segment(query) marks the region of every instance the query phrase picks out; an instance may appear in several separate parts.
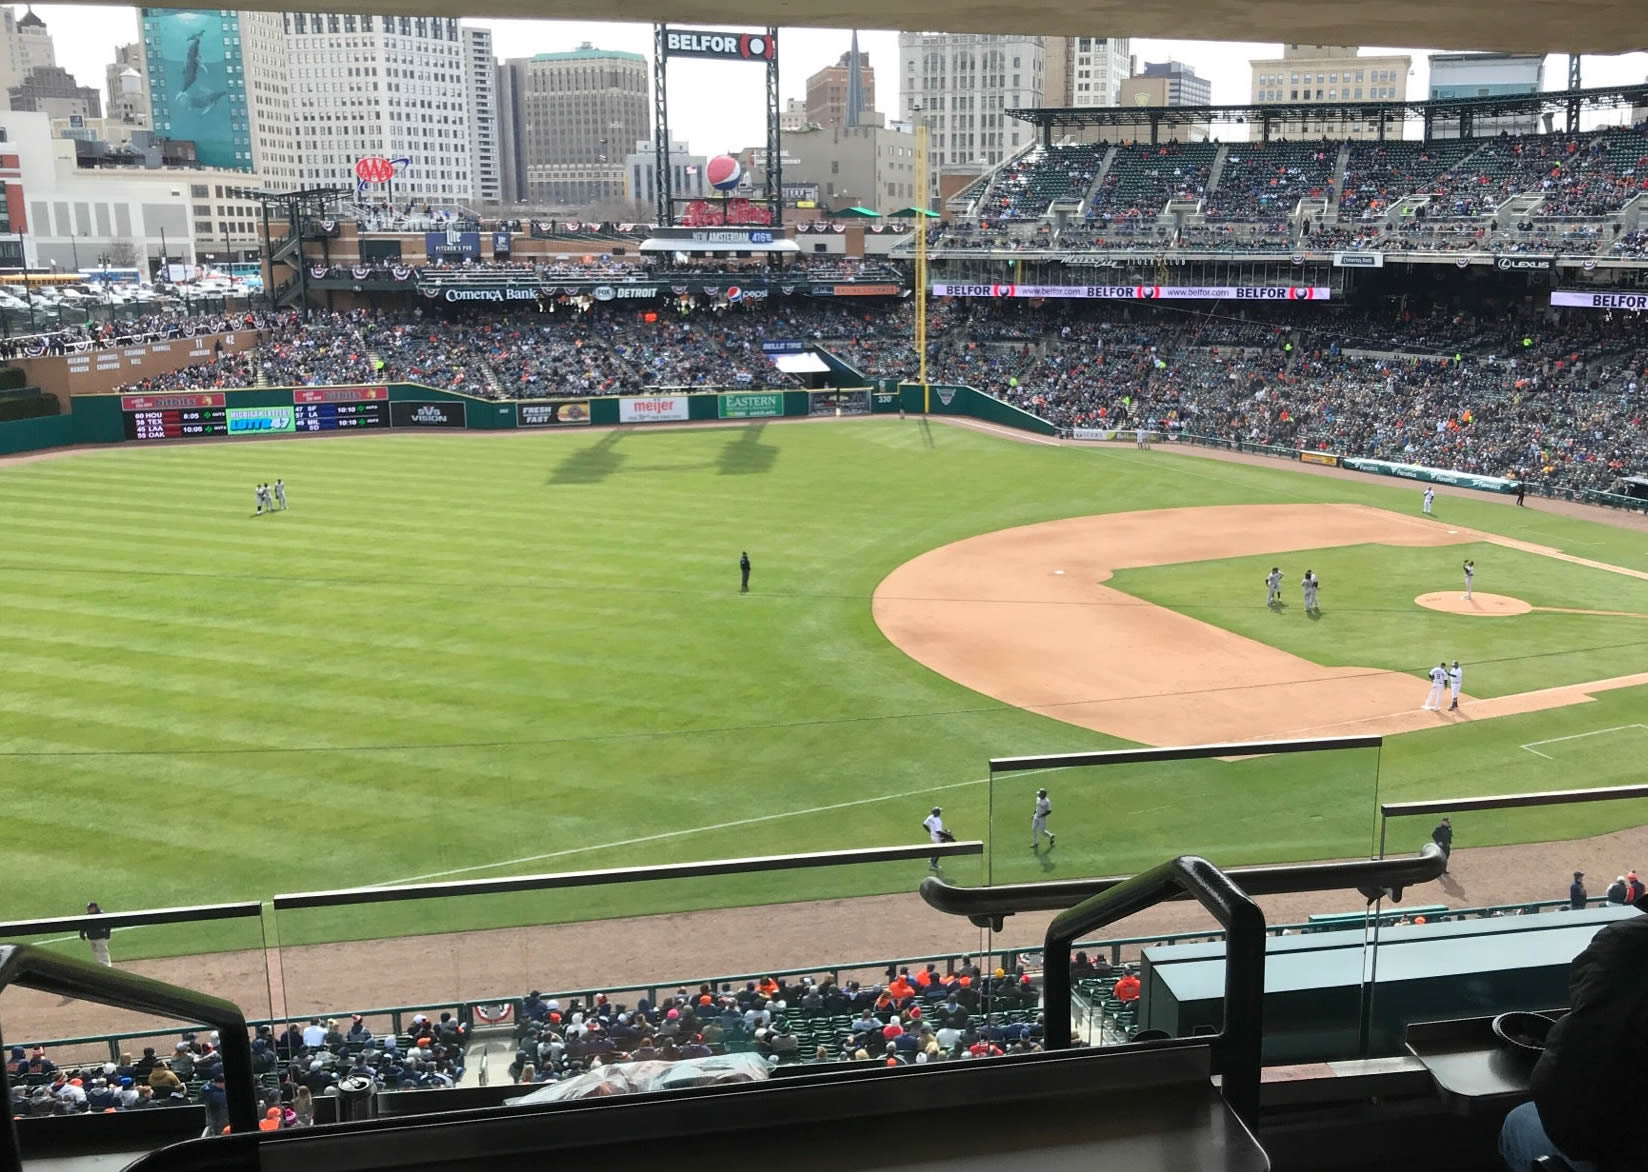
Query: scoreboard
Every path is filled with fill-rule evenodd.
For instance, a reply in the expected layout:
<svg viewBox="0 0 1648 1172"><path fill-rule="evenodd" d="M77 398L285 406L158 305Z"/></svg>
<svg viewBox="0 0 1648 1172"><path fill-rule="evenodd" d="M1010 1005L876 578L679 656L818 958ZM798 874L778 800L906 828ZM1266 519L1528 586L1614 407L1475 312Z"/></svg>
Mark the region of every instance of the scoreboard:
<svg viewBox="0 0 1648 1172"><path fill-rule="evenodd" d="M293 389L291 407L228 408L224 392L184 392L121 396L124 434L127 440L173 440L248 434L264 435L286 431L311 432L361 428L390 428L391 422L388 386L337 386ZM283 411L294 413L293 425L280 426L284 421L276 417Z"/></svg>
<svg viewBox="0 0 1648 1172"><path fill-rule="evenodd" d="M127 440L181 439L205 436L223 436L228 434L226 398L222 393L166 394L150 396L122 396L124 436Z"/></svg>
<svg viewBox="0 0 1648 1172"><path fill-rule="evenodd" d="M389 405L386 401L356 403L301 403L296 406L296 430L300 432L358 428L386 428L390 426Z"/></svg>

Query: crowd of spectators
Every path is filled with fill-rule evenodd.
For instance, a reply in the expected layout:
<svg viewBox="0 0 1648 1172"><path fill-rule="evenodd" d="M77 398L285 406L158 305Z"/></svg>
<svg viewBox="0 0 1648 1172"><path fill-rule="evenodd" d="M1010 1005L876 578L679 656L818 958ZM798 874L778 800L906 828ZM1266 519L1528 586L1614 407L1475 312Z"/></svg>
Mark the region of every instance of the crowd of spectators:
<svg viewBox="0 0 1648 1172"><path fill-rule="evenodd" d="M463 1076L465 1030L450 1012L442 1012L435 1021L422 1014L413 1017L407 1034L375 1037L361 1016L293 1023L278 1035L270 1025L258 1026L250 1042L261 1126L264 1130L308 1126L315 1121L315 1098L331 1095L345 1078L362 1079L374 1089L398 1090L455 1087ZM12 1047L6 1068L14 1116L57 1116L203 1105L207 1134L217 1134L228 1126L227 1092L219 1035L185 1032L167 1054L147 1046L137 1058L123 1052L118 1062L58 1065L40 1048Z"/></svg>

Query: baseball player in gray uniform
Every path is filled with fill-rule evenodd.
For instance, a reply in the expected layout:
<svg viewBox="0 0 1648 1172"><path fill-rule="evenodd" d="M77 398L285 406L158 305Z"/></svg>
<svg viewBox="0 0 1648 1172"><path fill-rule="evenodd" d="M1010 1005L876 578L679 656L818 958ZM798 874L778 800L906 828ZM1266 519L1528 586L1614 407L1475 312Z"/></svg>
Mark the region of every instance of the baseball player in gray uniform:
<svg viewBox="0 0 1648 1172"><path fill-rule="evenodd" d="M1459 697L1462 684L1462 671L1460 662L1456 659L1448 670L1448 677L1451 695L1450 711L1457 711L1459 707Z"/></svg>
<svg viewBox="0 0 1648 1172"><path fill-rule="evenodd" d="M1472 600L1473 592L1473 582L1475 570L1473 560L1465 560L1463 564L1463 571L1465 579L1465 600Z"/></svg>
<svg viewBox="0 0 1648 1172"><path fill-rule="evenodd" d="M1317 603L1319 580L1312 570L1307 569L1301 583L1304 601L1304 606L1307 613L1314 612L1319 609Z"/></svg>
<svg viewBox="0 0 1648 1172"><path fill-rule="evenodd" d="M1047 836L1049 848L1056 846L1056 836L1047 829L1046 821L1052 809L1047 790L1043 788L1038 790L1033 812L1031 828L1032 832L1031 850L1038 850L1040 836Z"/></svg>
<svg viewBox="0 0 1648 1172"><path fill-rule="evenodd" d="M1429 674L1431 686L1426 702L1422 706L1424 710L1440 711L1442 698L1448 679L1448 670L1445 662L1441 662L1437 667L1430 669Z"/></svg>
<svg viewBox="0 0 1648 1172"><path fill-rule="evenodd" d="M1283 575L1278 567L1273 567L1265 580L1268 589L1267 606L1275 606L1281 602Z"/></svg>

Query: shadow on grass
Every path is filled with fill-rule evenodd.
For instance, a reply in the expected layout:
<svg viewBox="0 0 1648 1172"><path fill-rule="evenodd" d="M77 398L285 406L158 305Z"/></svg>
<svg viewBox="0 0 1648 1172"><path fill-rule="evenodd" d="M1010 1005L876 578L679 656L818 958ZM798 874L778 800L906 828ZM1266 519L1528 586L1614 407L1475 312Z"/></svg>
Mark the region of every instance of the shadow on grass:
<svg viewBox="0 0 1648 1172"><path fill-rule="evenodd" d="M924 417L918 420L919 428L924 448L932 449L936 447L929 420Z"/></svg>
<svg viewBox="0 0 1648 1172"><path fill-rule="evenodd" d="M622 436L621 432L614 430L604 433L595 443L573 449L552 471L548 483L553 484L590 484L602 482L618 471L626 456L614 450Z"/></svg>
<svg viewBox="0 0 1648 1172"><path fill-rule="evenodd" d="M778 456L778 447L760 443L765 424L755 423L739 429L735 439L723 446L717 459L716 471L720 475L751 475L764 474L770 471Z"/></svg>

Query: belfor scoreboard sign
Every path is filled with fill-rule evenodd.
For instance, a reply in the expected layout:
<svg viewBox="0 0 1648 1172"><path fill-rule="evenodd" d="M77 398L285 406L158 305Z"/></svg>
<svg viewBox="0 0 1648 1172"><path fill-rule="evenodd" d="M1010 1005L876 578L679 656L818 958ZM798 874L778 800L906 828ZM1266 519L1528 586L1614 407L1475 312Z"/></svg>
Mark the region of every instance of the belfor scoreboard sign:
<svg viewBox="0 0 1648 1172"><path fill-rule="evenodd" d="M703 30L668 28L663 33L663 48L666 56L706 58L729 60L770 61L776 57L775 38L765 33L733 33Z"/></svg>

